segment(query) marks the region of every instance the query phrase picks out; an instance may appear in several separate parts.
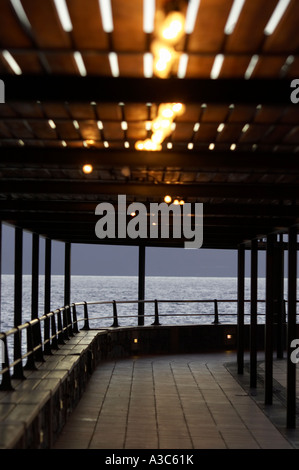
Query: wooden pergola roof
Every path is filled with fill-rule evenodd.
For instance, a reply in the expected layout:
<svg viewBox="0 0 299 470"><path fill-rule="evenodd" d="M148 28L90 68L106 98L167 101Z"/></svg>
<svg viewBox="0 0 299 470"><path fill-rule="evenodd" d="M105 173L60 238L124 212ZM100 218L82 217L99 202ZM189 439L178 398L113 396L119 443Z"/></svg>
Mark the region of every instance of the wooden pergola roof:
<svg viewBox="0 0 299 470"><path fill-rule="evenodd" d="M171 77L165 79L144 77L144 55L149 51L153 34L143 32L143 0L111 0L113 19L113 32L104 32L98 0L70 0L66 2L72 23L72 30L68 32L62 28L53 0L21 0L26 19L18 15L11 0L1 0L0 33L0 77L5 83L5 103L0 105L0 219L53 239L84 243L100 243L95 234L95 206L102 201L117 203L118 194L127 194L127 202L162 202L165 194L183 198L187 202L204 204L204 248L237 248L238 244L254 238L262 238L271 232L282 233L299 221L298 179L299 175L299 106L291 102L291 80L299 76L299 1L292 0L272 34L265 34L265 28L279 1L275 0L246 0L232 34L225 33L225 26L234 2L230 0L200 0L193 32L184 35L177 52L189 60L183 76L178 61L174 64ZM147 123L156 117L159 103L182 102L186 108L184 114L177 118L171 134L163 143L161 151L136 151L135 142L148 136ZM220 53L224 61L217 78L211 78L214 61ZM146 240L147 244L181 246L182 240ZM74 57L74 52L80 52L86 72L81 74ZM21 73L14 71L7 61L7 50L17 63ZM82 173L82 164L89 162L95 169L89 176ZM118 72L111 68L111 51L118 63ZM156 10L163 8L168 1L157 0ZM145 241L127 239L126 243L140 244ZM49 124L49 119L55 123L54 129ZM106 239L101 242L114 243Z"/></svg>

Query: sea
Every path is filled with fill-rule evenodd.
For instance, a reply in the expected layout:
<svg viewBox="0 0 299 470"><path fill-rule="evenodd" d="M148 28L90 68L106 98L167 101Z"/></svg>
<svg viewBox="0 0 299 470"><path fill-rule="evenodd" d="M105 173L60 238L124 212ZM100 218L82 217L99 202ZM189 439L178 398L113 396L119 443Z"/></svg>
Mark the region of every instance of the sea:
<svg viewBox="0 0 299 470"><path fill-rule="evenodd" d="M145 281L145 325L153 324L155 311L154 300L158 299L159 323L165 325L202 324L210 324L214 322L215 304L214 300L217 300L219 323L237 323L237 277L170 277L148 276ZM119 326L133 326L138 324L138 306L136 302L138 298L138 276L82 276L76 275L71 277L71 303L81 303L77 308L78 319L83 319L83 302L88 302L88 309L91 328L103 328L111 326L113 319L113 307L112 300L116 301L118 320ZM7 331L13 326L14 310L14 275L2 274L2 281L0 331ZM51 311L64 306L64 277L60 275L51 275ZM23 275L22 324L31 319L31 275ZM265 311L265 278L259 278L258 285L258 299L262 301L258 303L258 322L263 324ZM39 299L38 316L42 316L44 312L44 275L39 275ZM250 300L250 278L245 278L245 299ZM245 302L245 323L250 321L250 303ZM287 286L287 280L285 280L285 290Z"/></svg>

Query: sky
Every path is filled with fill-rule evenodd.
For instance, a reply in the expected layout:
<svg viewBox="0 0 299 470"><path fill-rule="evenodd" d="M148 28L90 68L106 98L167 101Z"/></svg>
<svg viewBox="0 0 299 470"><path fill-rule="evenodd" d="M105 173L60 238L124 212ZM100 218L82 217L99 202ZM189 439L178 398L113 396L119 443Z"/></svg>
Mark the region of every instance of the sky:
<svg viewBox="0 0 299 470"><path fill-rule="evenodd" d="M146 251L146 276L183 276L216 277L237 277L237 252L233 250L217 250L173 248L156 248L148 247ZM127 246L97 245L90 245L72 244L71 255L71 275L110 275L133 276L138 275L138 248ZM2 236L2 274L14 274L14 229L10 226L3 223ZM52 241L52 274L64 274L64 243ZM32 253L31 249L32 237L28 232L24 231L23 242L23 274L31 274L31 259ZM40 273L44 273L44 240L41 236L40 243ZM260 276L264 277L264 256L262 252L259 257L259 266ZM245 261L245 275L250 276L250 263ZM246 255L246 261L249 256L249 251Z"/></svg>

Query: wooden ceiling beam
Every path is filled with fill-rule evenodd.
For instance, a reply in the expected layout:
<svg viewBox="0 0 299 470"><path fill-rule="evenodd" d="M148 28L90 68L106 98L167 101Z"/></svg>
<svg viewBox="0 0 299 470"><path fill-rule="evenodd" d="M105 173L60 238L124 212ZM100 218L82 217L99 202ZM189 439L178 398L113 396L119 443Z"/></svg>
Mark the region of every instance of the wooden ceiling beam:
<svg viewBox="0 0 299 470"><path fill-rule="evenodd" d="M42 76L28 75L15 76L11 75L5 75L0 77L5 83L6 102L44 101L81 102L133 102L150 102L217 103L283 104L291 105L290 96L292 90L290 86L291 80L281 79L219 79L215 80L205 79L183 79L171 78L164 80L153 78L134 78L120 77L116 78L92 76L83 77L70 75L65 76L59 75L46 75Z"/></svg>

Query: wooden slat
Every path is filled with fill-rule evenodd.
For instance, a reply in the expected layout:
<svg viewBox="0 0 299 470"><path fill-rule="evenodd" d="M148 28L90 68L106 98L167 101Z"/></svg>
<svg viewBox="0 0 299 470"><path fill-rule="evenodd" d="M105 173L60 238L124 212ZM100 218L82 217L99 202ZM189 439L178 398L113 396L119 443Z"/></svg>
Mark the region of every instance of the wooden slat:
<svg viewBox="0 0 299 470"><path fill-rule="evenodd" d="M48 102L43 102L42 104L42 108L45 114L49 119L53 119L57 118L61 119L70 117L69 116L66 108L62 103Z"/></svg>
<svg viewBox="0 0 299 470"><path fill-rule="evenodd" d="M181 115L177 116L175 120L177 122L183 121L186 122L190 122L194 123L199 121L200 120L201 112L201 108L199 104L194 104L188 103L185 108L185 112Z"/></svg>
<svg viewBox="0 0 299 470"><path fill-rule="evenodd" d="M4 122L0 121L0 137L1 139L10 138L12 137L12 134L10 130L9 126L7 126Z"/></svg>
<svg viewBox="0 0 299 470"><path fill-rule="evenodd" d="M137 54L120 54L118 56L119 70L120 76L125 77L138 77L142 78L144 76L143 69L143 55L141 54L135 55Z"/></svg>
<svg viewBox="0 0 299 470"><path fill-rule="evenodd" d="M40 47L53 47L62 48L71 46L70 36L62 28L54 5L53 0L45 0L38 2L35 0L23 0L22 3L34 32L35 40Z"/></svg>
<svg viewBox="0 0 299 470"><path fill-rule="evenodd" d="M68 8L73 26L72 36L77 49L86 48L92 48L106 49L108 46L108 41L106 33L103 30L98 0L88 0L88 6L85 0L68 0L67 3Z"/></svg>
<svg viewBox="0 0 299 470"><path fill-rule="evenodd" d="M222 132L219 132L217 136L217 142L228 142L235 143L238 141L242 131L243 124L226 124Z"/></svg>
<svg viewBox="0 0 299 470"><path fill-rule="evenodd" d="M86 53L82 53L82 57L84 62L87 73L87 75L92 75L111 76L111 71L107 54L103 55L103 54Z"/></svg>
<svg viewBox="0 0 299 470"><path fill-rule="evenodd" d="M251 56L232 56L228 55L230 56L225 56L219 76L219 78L227 79L228 78L243 78L251 59Z"/></svg>
<svg viewBox="0 0 299 470"><path fill-rule="evenodd" d="M199 57L190 55L189 58L188 65L186 73L186 78L210 78L210 75L214 61L214 56L207 56Z"/></svg>
<svg viewBox="0 0 299 470"><path fill-rule="evenodd" d="M1 0L0 26L0 45L5 48L12 47L28 47L32 46L32 42L26 34L22 28L16 16L9 0Z"/></svg>
<svg viewBox="0 0 299 470"><path fill-rule="evenodd" d="M43 73L43 68L37 54L35 53L26 53L26 56L22 53L14 53L14 57L21 69L23 74L38 74Z"/></svg>
<svg viewBox="0 0 299 470"><path fill-rule="evenodd" d="M25 117L35 118L39 118L43 117L43 113L41 108L38 103L32 102L26 102L22 103L14 102L16 103L11 103L11 106L14 111L20 116Z"/></svg>
<svg viewBox="0 0 299 470"><path fill-rule="evenodd" d="M33 137L33 135L29 128L26 126L24 121L16 119L17 120L10 121L5 123L10 132L12 136L22 139L29 139Z"/></svg>
<svg viewBox="0 0 299 470"><path fill-rule="evenodd" d="M37 138L42 139L56 139L57 135L56 130L51 128L47 122L48 121L32 121L28 120L28 122L34 133Z"/></svg>
<svg viewBox="0 0 299 470"><path fill-rule="evenodd" d="M137 50L144 51L146 42L143 30L143 0L136 0L133 2L125 2L122 0L112 0L112 8L114 24L113 40L113 44L116 51L131 51L129 50L136 51Z"/></svg>
<svg viewBox="0 0 299 470"><path fill-rule="evenodd" d="M232 34L228 36L226 43L225 50L231 52L253 52L259 49L263 41L264 35L264 29L277 3L277 0L267 0L266 2L262 2L259 0L247 0L242 9L237 23Z"/></svg>
<svg viewBox="0 0 299 470"><path fill-rule="evenodd" d="M46 59L50 67L52 74L74 74L79 75L79 74L73 55L70 53L64 53L58 54L45 54Z"/></svg>
<svg viewBox="0 0 299 470"><path fill-rule="evenodd" d="M250 142L255 143L262 139L266 132L269 126L265 125L257 125L253 124L249 127L248 131L241 136L240 140L241 144L243 142L245 143Z"/></svg>
<svg viewBox="0 0 299 470"><path fill-rule="evenodd" d="M214 141L217 135L217 131L218 123L212 124L210 124L202 123L198 131L195 136L195 142L204 142L209 143Z"/></svg>
<svg viewBox="0 0 299 470"><path fill-rule="evenodd" d="M283 112L282 108L273 106L265 105L258 111L258 112L255 117L254 122L259 123L271 123L275 122L281 118L283 113Z"/></svg>
<svg viewBox="0 0 299 470"><path fill-rule="evenodd" d="M130 125L127 132L128 138L130 140L143 140L147 138L147 132L145 128L145 126L143 122L139 122L141 123L130 123Z"/></svg>
<svg viewBox="0 0 299 470"><path fill-rule="evenodd" d="M193 125L190 121L190 123L182 122L178 122L174 131L173 132L172 137L173 135L173 141L182 141L182 140L187 142L191 139L193 132Z"/></svg>
<svg viewBox="0 0 299 470"><path fill-rule="evenodd" d="M116 103L102 103L98 105L97 104L96 108L99 119L103 121L108 120L121 120L122 116L121 115L121 111L120 106Z"/></svg>
<svg viewBox="0 0 299 470"><path fill-rule="evenodd" d="M287 134L284 140L284 143L293 144L299 144L299 126L296 126Z"/></svg>
<svg viewBox="0 0 299 470"><path fill-rule="evenodd" d="M253 119L256 112L256 106L251 106L239 104L237 104L232 110L229 119L230 122L240 122L249 123Z"/></svg>
<svg viewBox="0 0 299 470"><path fill-rule="evenodd" d="M62 121L60 122L56 122L56 124L57 132L61 139L65 140L65 141L74 139L78 139L80 136L79 132L74 127L71 121Z"/></svg>
<svg viewBox="0 0 299 470"><path fill-rule="evenodd" d="M69 103L69 108L71 115L73 119L93 119L95 118L93 110L91 105L90 104L76 103Z"/></svg>
<svg viewBox="0 0 299 470"><path fill-rule="evenodd" d="M261 56L252 74L252 78L279 78L281 70L285 62L286 57L269 57Z"/></svg>
<svg viewBox="0 0 299 470"><path fill-rule="evenodd" d="M268 134L264 136L262 140L263 143L269 143L274 145L275 144L282 142L286 135L288 134L289 130L289 126L285 125L275 125Z"/></svg>
<svg viewBox="0 0 299 470"><path fill-rule="evenodd" d="M106 122L104 125L104 135L107 140L111 140L109 139L116 140L122 140L124 136L124 134L121 128L120 123L121 122Z"/></svg>
<svg viewBox="0 0 299 470"><path fill-rule="evenodd" d="M264 46L264 51L274 51L278 52L283 51L288 51L290 54L292 51L296 52L299 46L298 24L299 22L299 4L298 0L292 0L284 15L273 34L266 39Z"/></svg>
<svg viewBox="0 0 299 470"><path fill-rule="evenodd" d="M218 124L222 123L223 122L227 119L229 112L229 110L227 106L220 105L208 104L203 113L202 112L201 122L214 122Z"/></svg>
<svg viewBox="0 0 299 470"><path fill-rule="evenodd" d="M218 52L221 48L224 38L224 29L233 1L234 0L201 0L194 31L190 36L188 47L188 51L193 51Z"/></svg>

